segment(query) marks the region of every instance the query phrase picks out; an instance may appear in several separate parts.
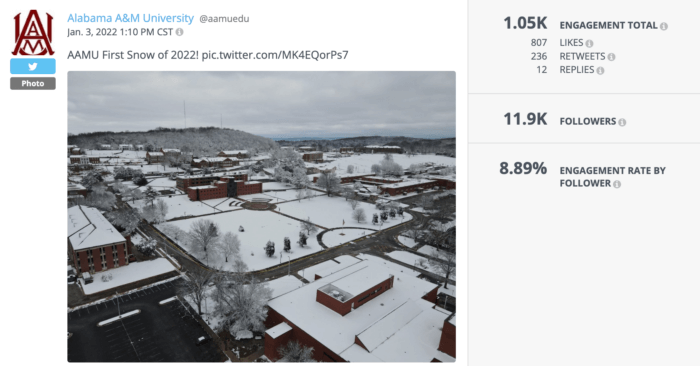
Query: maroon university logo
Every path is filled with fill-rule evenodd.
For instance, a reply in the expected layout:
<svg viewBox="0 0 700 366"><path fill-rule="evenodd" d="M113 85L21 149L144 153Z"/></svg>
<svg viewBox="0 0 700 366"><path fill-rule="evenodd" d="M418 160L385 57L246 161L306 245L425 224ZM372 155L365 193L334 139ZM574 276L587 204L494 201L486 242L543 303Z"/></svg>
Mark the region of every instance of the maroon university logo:
<svg viewBox="0 0 700 366"><path fill-rule="evenodd" d="M15 40L16 44L12 55L44 55L48 54L53 56L54 52L51 47L52 33L52 21L53 17L47 13L47 25L46 32L36 10L31 10L28 15L20 32L20 13L14 17L15 23Z"/></svg>

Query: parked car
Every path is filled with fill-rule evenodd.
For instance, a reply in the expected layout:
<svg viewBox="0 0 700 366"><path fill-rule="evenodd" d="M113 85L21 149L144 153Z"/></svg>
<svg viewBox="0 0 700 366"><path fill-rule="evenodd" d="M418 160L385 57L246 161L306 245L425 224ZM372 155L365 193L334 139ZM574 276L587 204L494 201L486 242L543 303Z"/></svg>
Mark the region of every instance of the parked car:
<svg viewBox="0 0 700 366"><path fill-rule="evenodd" d="M195 346L199 346L206 343L211 340L211 337L207 336L202 336L198 338L195 344L197 345Z"/></svg>

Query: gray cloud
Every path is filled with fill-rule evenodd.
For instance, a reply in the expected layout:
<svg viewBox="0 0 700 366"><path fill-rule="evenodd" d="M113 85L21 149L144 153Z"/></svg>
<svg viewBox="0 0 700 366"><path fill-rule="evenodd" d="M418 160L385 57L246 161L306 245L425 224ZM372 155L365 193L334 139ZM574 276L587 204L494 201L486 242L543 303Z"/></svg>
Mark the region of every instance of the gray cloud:
<svg viewBox="0 0 700 366"><path fill-rule="evenodd" d="M344 137L365 135L404 136L432 138L455 136L455 74L451 72L68 72L68 131L72 133L103 131L141 131L159 127L184 128L183 99L186 103L188 127L218 126L223 115L223 126L273 138L286 137Z"/></svg>

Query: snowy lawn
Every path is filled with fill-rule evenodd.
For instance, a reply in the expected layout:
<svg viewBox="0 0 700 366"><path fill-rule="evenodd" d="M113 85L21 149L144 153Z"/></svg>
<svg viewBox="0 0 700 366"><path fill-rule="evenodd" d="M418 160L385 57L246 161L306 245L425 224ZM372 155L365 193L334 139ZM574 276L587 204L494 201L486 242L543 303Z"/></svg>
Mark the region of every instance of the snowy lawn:
<svg viewBox="0 0 700 366"><path fill-rule="evenodd" d="M434 267L430 265L428 259L406 251L395 251L386 254L387 256L412 266L415 266L432 273L439 277L444 277L444 273L442 273L439 269ZM454 272L450 277L452 280L456 280Z"/></svg>
<svg viewBox="0 0 700 366"><path fill-rule="evenodd" d="M93 276L94 280L91 284L85 284L80 279L85 294L91 294L106 290L134 282L140 280L166 273L172 271L176 270L169 261L163 258L159 258L154 260L142 262L133 262L126 266L108 270L109 271L95 273ZM112 274L112 279L108 282L102 282L101 276Z"/></svg>
<svg viewBox="0 0 700 366"><path fill-rule="evenodd" d="M147 186L151 186L155 189L160 187L161 188L175 188L176 186L176 181L164 177L162 178L149 179L149 182Z"/></svg>
<svg viewBox="0 0 700 366"><path fill-rule="evenodd" d="M435 248L431 246L426 245L417 250L419 251L417 252L422 253L432 257L438 257L438 253L440 253L444 252L443 250Z"/></svg>
<svg viewBox="0 0 700 366"><path fill-rule="evenodd" d="M277 182L263 182L263 192L268 191L266 190L288 189L293 188L293 185L285 183ZM267 178L266 176L263 177Z"/></svg>
<svg viewBox="0 0 700 366"><path fill-rule="evenodd" d="M355 229L339 229L337 230L333 230L325 233L322 238L323 244L329 247L337 246L356 239L360 237L374 233L375 232L371 230Z"/></svg>
<svg viewBox="0 0 700 366"><path fill-rule="evenodd" d="M406 246L411 248L415 247L418 243L413 239L405 236L400 235L397 237L400 243Z"/></svg>
<svg viewBox="0 0 700 366"><path fill-rule="evenodd" d="M217 209L207 204L208 201L190 201L187 195L175 195L171 197L165 196L160 196L159 199L162 199L168 206L168 212L166 216L166 220L170 220L175 218L192 215L193 216L197 216L201 215L221 212L222 210ZM145 200L137 200L134 202L128 202L132 207L142 209L144 205L151 204Z"/></svg>
<svg viewBox="0 0 700 366"><path fill-rule="evenodd" d="M352 209L348 202L343 197L336 197L321 196L308 199L297 201L284 203L277 206L282 213L304 220L310 216L312 223L328 228L342 227L345 220L345 227L357 227L368 228L379 230L380 226L371 224L372 217L374 213L380 214L380 211L376 209L374 205L360 201L358 207L364 209L366 217L365 222L359 223L352 218ZM381 227L382 230L402 223L402 219L398 216L393 219L389 218ZM405 211L403 221L411 220L412 216Z"/></svg>
<svg viewBox="0 0 700 366"><path fill-rule="evenodd" d="M274 200L270 202L276 203L278 198L280 202L286 201L295 200L299 199L296 196L299 190L295 189L290 189L285 191L276 191L264 192L264 196L265 195ZM313 190L309 190L314 197L324 195L324 193ZM311 198L312 201L315 198ZM309 200L305 198L304 200Z"/></svg>
<svg viewBox="0 0 700 366"><path fill-rule="evenodd" d="M289 218L269 211L262 211L240 210L213 215L202 218L194 218L169 222L164 225L173 225L185 231L189 231L192 222L203 219L210 220L218 225L221 232L225 233L229 231L237 235L241 242L240 257L248 266L250 271L263 269L280 264L280 258L282 263L317 252L322 250L316 239L316 235L311 235L307 241L307 245L303 248L296 244L299 237L300 226L298 221ZM231 270L232 260L226 262L224 257L220 255L209 256L208 262L211 267L220 266L225 270ZM274 242L276 251L273 257L267 257L263 248L269 239ZM283 237L289 237L291 242L291 254L283 251ZM177 243L190 252L189 244L182 242ZM206 263L204 256L192 253L203 262ZM238 232L239 225L244 227L244 232ZM161 228L163 224L156 226Z"/></svg>

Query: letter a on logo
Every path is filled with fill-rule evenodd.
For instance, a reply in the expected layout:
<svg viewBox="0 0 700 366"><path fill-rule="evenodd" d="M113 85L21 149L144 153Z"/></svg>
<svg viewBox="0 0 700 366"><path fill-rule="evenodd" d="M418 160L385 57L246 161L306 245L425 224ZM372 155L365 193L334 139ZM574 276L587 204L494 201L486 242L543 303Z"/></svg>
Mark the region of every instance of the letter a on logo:
<svg viewBox="0 0 700 366"><path fill-rule="evenodd" d="M36 10L31 10L26 19L23 27L20 33L20 13L14 17L15 23L15 35L16 45L12 54L29 55L53 55L54 53L51 47L52 33L52 16L47 13L47 27L45 32L42 22Z"/></svg>

